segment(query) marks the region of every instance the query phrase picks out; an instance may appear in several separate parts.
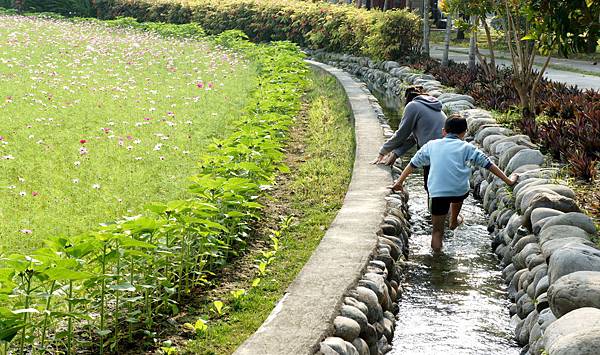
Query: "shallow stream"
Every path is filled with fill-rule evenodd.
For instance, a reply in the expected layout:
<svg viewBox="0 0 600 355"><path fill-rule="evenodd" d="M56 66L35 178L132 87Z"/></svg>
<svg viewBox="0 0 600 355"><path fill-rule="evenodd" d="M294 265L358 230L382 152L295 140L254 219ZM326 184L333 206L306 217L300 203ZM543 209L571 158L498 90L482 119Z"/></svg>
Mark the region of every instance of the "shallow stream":
<svg viewBox="0 0 600 355"><path fill-rule="evenodd" d="M514 341L508 309L509 304L496 257L491 251L485 212L471 196L466 200L461 213L465 222L455 231L446 232L442 254L433 256L430 248L431 218L427 209L427 196L423 188L422 176L414 174L407 181L405 188L409 192L412 230L410 254L403 286L404 292L399 304L400 310L397 316L397 326L391 355L420 354L468 355L473 354L520 354L520 349Z"/></svg>

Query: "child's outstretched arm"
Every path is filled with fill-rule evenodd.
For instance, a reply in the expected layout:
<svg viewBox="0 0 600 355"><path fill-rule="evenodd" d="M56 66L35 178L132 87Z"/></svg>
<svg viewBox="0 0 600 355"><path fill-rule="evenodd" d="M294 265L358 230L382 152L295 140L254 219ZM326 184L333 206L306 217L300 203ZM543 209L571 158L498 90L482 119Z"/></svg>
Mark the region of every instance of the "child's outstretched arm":
<svg viewBox="0 0 600 355"><path fill-rule="evenodd" d="M414 170L414 168L412 164L408 164L405 168L396 182L391 187L393 191L402 191L404 181Z"/></svg>
<svg viewBox="0 0 600 355"><path fill-rule="evenodd" d="M512 186L517 182L518 176L515 174L511 175L511 178L507 177L502 170L501 170L494 164L492 162L488 169L492 173L504 181L507 185Z"/></svg>

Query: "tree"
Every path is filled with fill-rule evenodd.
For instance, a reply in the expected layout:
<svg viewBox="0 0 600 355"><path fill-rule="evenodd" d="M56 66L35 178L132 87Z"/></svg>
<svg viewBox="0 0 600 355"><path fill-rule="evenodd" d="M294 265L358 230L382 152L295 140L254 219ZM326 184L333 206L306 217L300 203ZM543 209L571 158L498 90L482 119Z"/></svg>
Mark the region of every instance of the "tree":
<svg viewBox="0 0 600 355"><path fill-rule="evenodd" d="M498 14L498 3L494 0L448 0L448 7L451 13L460 13L469 16L469 28L471 32L469 58L469 68L474 69L476 56L484 72L488 78L492 78L496 76L497 72L493 40L491 36L491 30L487 22L488 14ZM488 56L483 55L479 49L477 42L477 31L480 26L484 28L489 52Z"/></svg>
<svg viewBox="0 0 600 355"><path fill-rule="evenodd" d="M430 46L429 48L430 36L429 15L431 11L430 4L429 0L424 0L423 3L422 20L423 18L423 36L422 53L428 56L430 55Z"/></svg>
<svg viewBox="0 0 600 355"><path fill-rule="evenodd" d="M452 27L452 15L449 8L447 1L441 0L439 3L439 7L442 12L446 14L446 25L444 43L444 50L442 60L442 66L447 67L449 63L449 50L451 37Z"/></svg>

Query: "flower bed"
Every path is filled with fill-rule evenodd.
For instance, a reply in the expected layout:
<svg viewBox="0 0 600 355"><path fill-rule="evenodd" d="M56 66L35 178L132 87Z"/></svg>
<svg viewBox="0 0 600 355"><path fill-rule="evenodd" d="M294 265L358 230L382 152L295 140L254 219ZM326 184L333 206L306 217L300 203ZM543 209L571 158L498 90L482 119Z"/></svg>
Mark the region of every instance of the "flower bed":
<svg viewBox="0 0 600 355"><path fill-rule="evenodd" d="M251 224L259 218L262 206L256 201L269 187L277 173L287 169L282 163L286 133L300 109L300 98L304 91L307 70L297 46L286 42L255 46L244 40L239 32L227 32L214 39L216 43L242 52L258 66L258 86L246 103L243 116L236 122L233 133L223 140L215 139L200 160L197 173L191 177L190 198L161 203L149 203L143 215L105 223L101 227L76 236L56 236L45 240L46 246L26 254L13 254L0 257L0 351L21 354L32 350L46 352L64 351L71 353L83 348L91 349L94 353L117 352L124 341L151 335L157 317L177 314L181 303L194 287L202 284L231 257L243 249Z"/></svg>

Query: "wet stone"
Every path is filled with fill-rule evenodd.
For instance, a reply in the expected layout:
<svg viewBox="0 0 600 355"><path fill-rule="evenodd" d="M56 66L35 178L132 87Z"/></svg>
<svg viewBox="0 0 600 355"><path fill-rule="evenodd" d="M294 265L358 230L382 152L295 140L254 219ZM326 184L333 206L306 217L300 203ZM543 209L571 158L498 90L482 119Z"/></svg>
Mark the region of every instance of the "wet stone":
<svg viewBox="0 0 600 355"><path fill-rule="evenodd" d="M548 292L548 296L552 311L558 318L569 312L577 308L588 307L600 308L600 272L596 271L579 271L564 276L560 278L549 287Z"/></svg>
<svg viewBox="0 0 600 355"><path fill-rule="evenodd" d="M355 321L359 324L360 330L361 332L365 332L368 324L368 320L365 314L357 308L352 306L347 305L343 305L341 311L341 315L344 317L349 318Z"/></svg>
<svg viewBox="0 0 600 355"><path fill-rule="evenodd" d="M550 284L552 284L561 277L568 274L579 271L600 271L600 250L586 245L578 244L567 244L553 253L550 259L548 273Z"/></svg>
<svg viewBox="0 0 600 355"><path fill-rule="evenodd" d="M359 309L366 317L368 313L368 307L364 303L359 301L352 297L346 297L343 302L347 305L352 306L358 309Z"/></svg>
<svg viewBox="0 0 600 355"><path fill-rule="evenodd" d="M361 327L360 327L359 323L352 319L343 316L339 316L334 319L334 335L347 341L351 341L358 337L361 331Z"/></svg>
<svg viewBox="0 0 600 355"><path fill-rule="evenodd" d="M352 344L357 351L359 355L370 355L368 344L362 339L358 338L353 341L352 340Z"/></svg>

